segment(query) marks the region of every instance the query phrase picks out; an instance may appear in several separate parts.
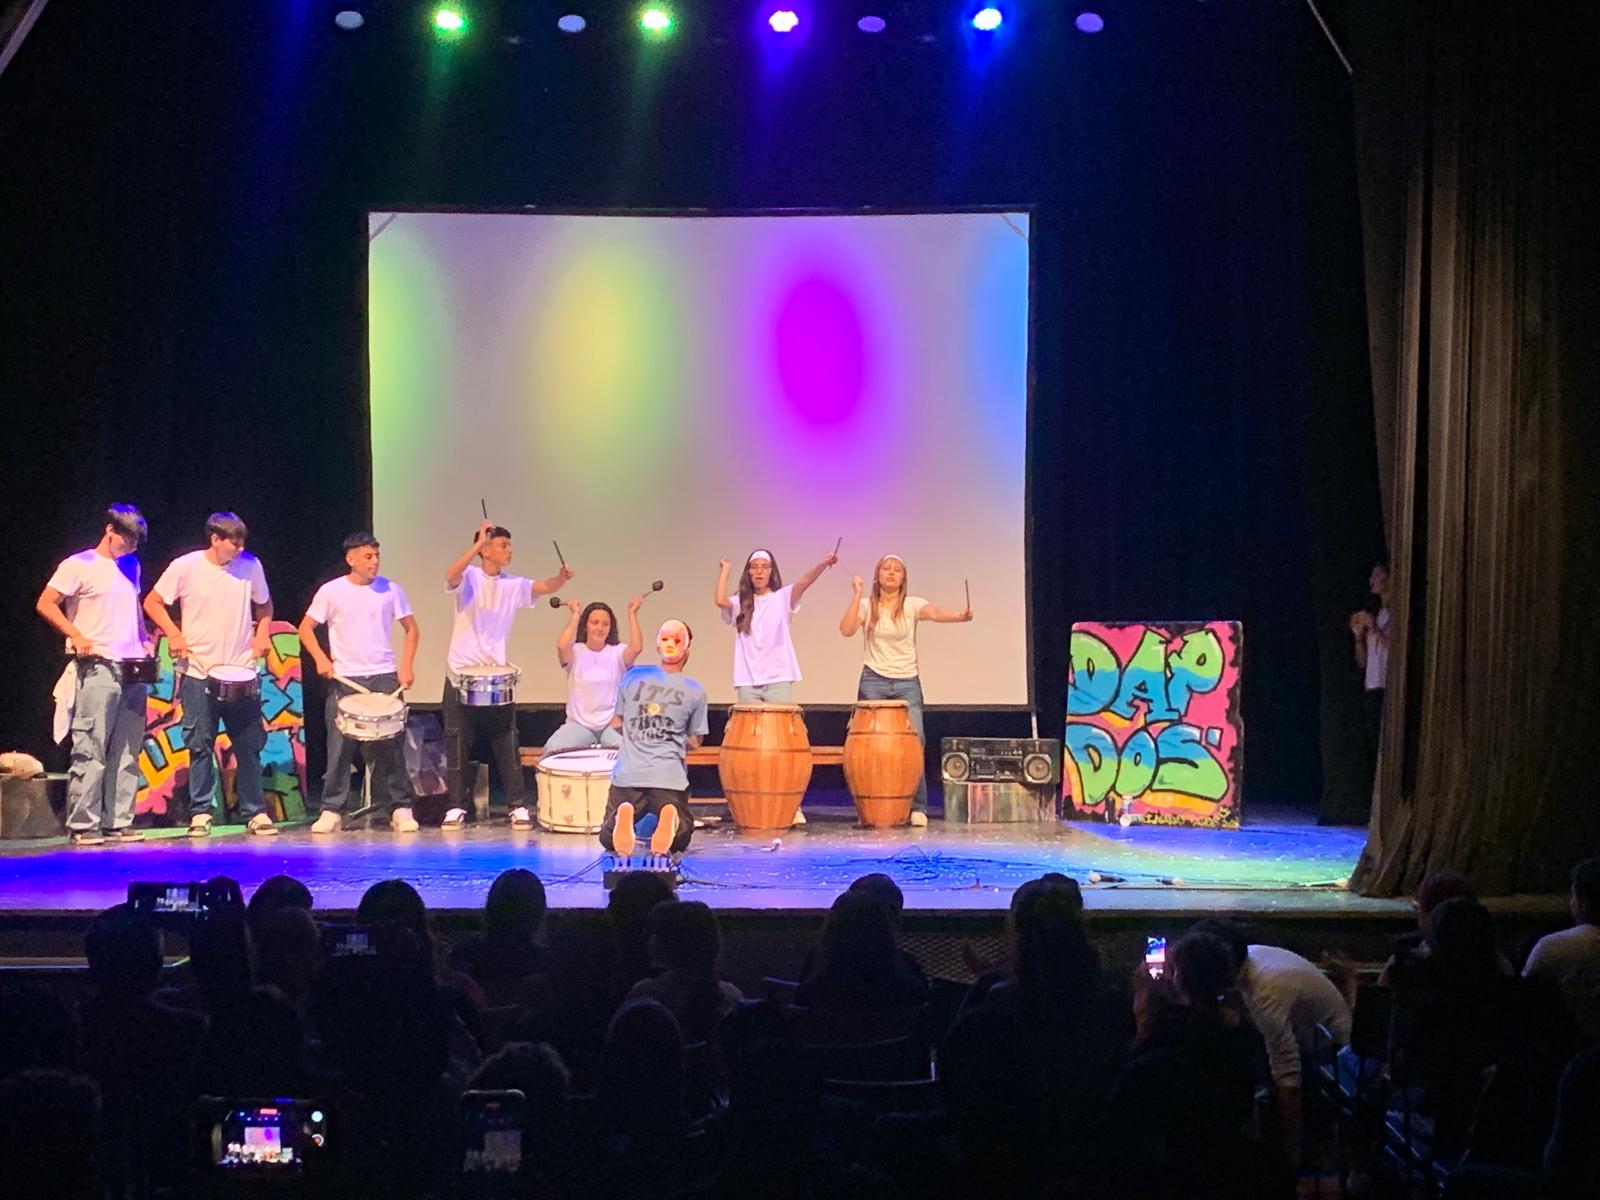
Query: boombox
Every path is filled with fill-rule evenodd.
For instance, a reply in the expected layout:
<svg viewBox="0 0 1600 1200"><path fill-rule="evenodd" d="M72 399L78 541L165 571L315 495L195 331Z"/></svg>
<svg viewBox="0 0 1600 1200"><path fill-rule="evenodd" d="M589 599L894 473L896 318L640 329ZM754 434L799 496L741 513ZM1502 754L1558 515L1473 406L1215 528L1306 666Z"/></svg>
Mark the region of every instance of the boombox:
<svg viewBox="0 0 1600 1200"><path fill-rule="evenodd" d="M941 772L944 783L945 820L958 822L983 823L1054 821L1058 817L1061 742L1050 739L952 737L941 740Z"/></svg>

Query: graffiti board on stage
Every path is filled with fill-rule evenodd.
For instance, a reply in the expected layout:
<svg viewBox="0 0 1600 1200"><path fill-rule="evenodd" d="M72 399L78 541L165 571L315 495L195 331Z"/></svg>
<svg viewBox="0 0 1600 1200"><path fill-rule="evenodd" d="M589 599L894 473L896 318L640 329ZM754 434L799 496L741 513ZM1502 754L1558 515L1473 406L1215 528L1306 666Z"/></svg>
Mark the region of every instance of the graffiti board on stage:
<svg viewBox="0 0 1600 1200"><path fill-rule="evenodd" d="M267 812L276 820L296 820L305 816L306 768L300 641L293 625L283 620L271 623L271 641L264 671L260 675L262 715L268 734L260 757ZM160 679L150 690L146 708L146 729L138 760L142 779L136 802L136 814L169 814L174 807L174 796L180 794L186 804L190 753L183 741L182 710L177 694L177 678L168 641L163 634L155 650L160 662ZM231 781L234 765L231 742L226 732L219 732L214 747L221 771L217 772L218 788ZM231 787L221 799L229 810L237 805Z"/></svg>
<svg viewBox="0 0 1600 1200"><path fill-rule="evenodd" d="M1180 622L1080 622L1072 625L1062 781L1064 813L1078 819L1116 821L1124 817L1151 823L1235 828L1239 825L1243 733L1239 690L1242 661L1242 623L1232 621Z"/></svg>

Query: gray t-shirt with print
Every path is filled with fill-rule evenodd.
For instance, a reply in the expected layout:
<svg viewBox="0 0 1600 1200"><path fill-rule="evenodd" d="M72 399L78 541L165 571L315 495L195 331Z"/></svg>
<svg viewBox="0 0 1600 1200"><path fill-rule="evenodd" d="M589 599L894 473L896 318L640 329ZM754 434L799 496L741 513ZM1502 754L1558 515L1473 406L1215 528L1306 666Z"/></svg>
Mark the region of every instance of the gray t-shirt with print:
<svg viewBox="0 0 1600 1200"><path fill-rule="evenodd" d="M705 689L694 680L653 665L635 666L623 675L618 688L617 714L622 718L622 742L611 781L618 786L683 790L689 786L686 769L687 738L708 733L708 709Z"/></svg>

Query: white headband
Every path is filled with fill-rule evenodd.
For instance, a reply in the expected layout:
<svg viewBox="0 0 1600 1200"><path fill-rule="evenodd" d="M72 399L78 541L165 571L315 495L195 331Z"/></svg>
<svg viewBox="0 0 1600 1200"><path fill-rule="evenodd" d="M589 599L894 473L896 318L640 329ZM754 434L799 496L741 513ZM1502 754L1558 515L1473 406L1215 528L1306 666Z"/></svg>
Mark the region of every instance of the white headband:
<svg viewBox="0 0 1600 1200"><path fill-rule="evenodd" d="M747 558L747 566L757 558L764 558L770 563L775 561L774 557L771 552L764 549L758 549L750 554Z"/></svg>
<svg viewBox="0 0 1600 1200"><path fill-rule="evenodd" d="M883 555L880 561L884 560L893 559L900 562L902 566L905 566L905 560L897 554L890 553Z"/></svg>

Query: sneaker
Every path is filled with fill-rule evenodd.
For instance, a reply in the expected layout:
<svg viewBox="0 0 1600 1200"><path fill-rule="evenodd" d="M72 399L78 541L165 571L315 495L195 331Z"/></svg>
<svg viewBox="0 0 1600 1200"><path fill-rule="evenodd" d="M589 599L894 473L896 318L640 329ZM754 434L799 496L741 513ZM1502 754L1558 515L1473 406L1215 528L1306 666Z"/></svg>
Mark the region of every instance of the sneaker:
<svg viewBox="0 0 1600 1200"><path fill-rule="evenodd" d="M187 831L187 836L194 838L201 838L209 836L213 821L212 815L203 812L192 815Z"/></svg>
<svg viewBox="0 0 1600 1200"><path fill-rule="evenodd" d="M632 803L624 802L617 807L613 832L614 855L624 858L631 857L636 843L636 836L634 826L634 809Z"/></svg>
<svg viewBox="0 0 1600 1200"><path fill-rule="evenodd" d="M445 830L459 830L465 827L466 812L464 808L457 807L448 809L441 823L441 828Z"/></svg>
<svg viewBox="0 0 1600 1200"><path fill-rule="evenodd" d="M331 834L340 832L342 828L342 814L332 810L323 810L311 827L311 833L316 834Z"/></svg>
<svg viewBox="0 0 1600 1200"><path fill-rule="evenodd" d="M520 806L510 811L510 826L513 831L528 831L532 829L534 824L530 809L525 806Z"/></svg>
<svg viewBox="0 0 1600 1200"><path fill-rule="evenodd" d="M144 831L128 826L104 830L104 839L111 842L122 843L140 842L145 839Z"/></svg>
<svg viewBox="0 0 1600 1200"><path fill-rule="evenodd" d="M656 827L650 839L650 850L653 855L664 856L670 853L679 825L679 816L676 807L669 805L660 810Z"/></svg>
<svg viewBox="0 0 1600 1200"><path fill-rule="evenodd" d="M791 828L798 828L807 825L807 819L803 811L797 809L794 817L791 823Z"/></svg>
<svg viewBox="0 0 1600 1200"><path fill-rule="evenodd" d="M105 841L105 837L100 831L92 829L86 830L72 830L69 835L69 845L77 847L101 846Z"/></svg>
<svg viewBox="0 0 1600 1200"><path fill-rule="evenodd" d="M420 828L419 824L414 818L412 811L409 807L397 807L391 814L391 827L394 832L403 834L417 832Z"/></svg>
<svg viewBox="0 0 1600 1200"><path fill-rule="evenodd" d="M916 828L926 827L928 824L928 817L926 813L921 811L914 811L910 814L909 821L909 826Z"/></svg>
<svg viewBox="0 0 1600 1200"><path fill-rule="evenodd" d="M269 815L265 812L258 812L249 819L246 825L247 832L256 836L276 836L280 831Z"/></svg>

